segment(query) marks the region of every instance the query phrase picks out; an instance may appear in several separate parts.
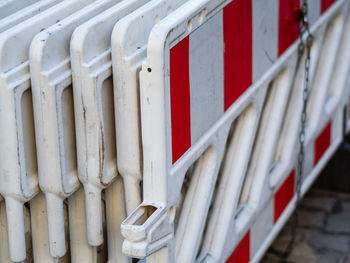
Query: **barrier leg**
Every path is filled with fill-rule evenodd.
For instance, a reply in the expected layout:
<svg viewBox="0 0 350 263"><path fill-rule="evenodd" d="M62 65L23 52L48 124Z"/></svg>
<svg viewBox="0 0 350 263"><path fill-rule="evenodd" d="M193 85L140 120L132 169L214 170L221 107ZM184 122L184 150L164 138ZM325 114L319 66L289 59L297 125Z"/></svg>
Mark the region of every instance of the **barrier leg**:
<svg viewBox="0 0 350 263"><path fill-rule="evenodd" d="M8 233L9 247L10 259L15 262L20 262L26 260L26 252L25 235L24 224L23 203L11 197L5 197L6 209L7 219Z"/></svg>
<svg viewBox="0 0 350 263"><path fill-rule="evenodd" d="M0 203L0 262L7 263L11 263L9 256L8 243L8 233L7 228L6 211L5 202L3 201L1 202Z"/></svg>
<svg viewBox="0 0 350 263"><path fill-rule="evenodd" d="M106 212L107 226L108 248L108 263L128 263L128 258L122 252L122 244L123 240L120 227L122 221L125 219L126 215L124 197L123 181L121 177L118 177L115 182L106 189Z"/></svg>
<svg viewBox="0 0 350 263"><path fill-rule="evenodd" d="M84 190L81 188L76 192L68 199L69 219L71 258L71 263L78 263L82 262L87 263L97 263L97 248L89 246L87 242L86 223L85 211L84 196Z"/></svg>

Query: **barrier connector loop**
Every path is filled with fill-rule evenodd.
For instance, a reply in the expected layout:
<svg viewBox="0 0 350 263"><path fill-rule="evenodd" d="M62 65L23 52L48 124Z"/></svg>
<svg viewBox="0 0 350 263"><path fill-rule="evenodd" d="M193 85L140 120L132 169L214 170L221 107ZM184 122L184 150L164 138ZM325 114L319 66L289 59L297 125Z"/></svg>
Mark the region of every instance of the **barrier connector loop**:
<svg viewBox="0 0 350 263"><path fill-rule="evenodd" d="M121 232L125 239L123 245L123 253L129 257L140 258L144 258L159 250L164 247L169 245L173 237L174 229L172 215L169 216L168 209L165 208L157 204L143 202L125 219L121 226Z"/></svg>

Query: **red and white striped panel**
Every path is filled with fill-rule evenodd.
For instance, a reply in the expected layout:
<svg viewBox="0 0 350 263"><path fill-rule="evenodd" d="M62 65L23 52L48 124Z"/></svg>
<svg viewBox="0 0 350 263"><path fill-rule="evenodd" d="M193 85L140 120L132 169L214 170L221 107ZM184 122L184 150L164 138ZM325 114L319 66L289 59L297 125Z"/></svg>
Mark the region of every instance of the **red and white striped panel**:
<svg viewBox="0 0 350 263"><path fill-rule="evenodd" d="M125 238L124 247L130 255L147 256L152 252L138 249L139 241L134 241L135 224L139 225L136 215L144 214L147 207L153 206L157 215L169 215L178 202L185 174L201 155L211 157L201 164L210 167L210 174L200 167L196 173L199 182L204 182L202 186L196 183L192 193L185 198L186 210L181 211L180 222L177 227L176 249L188 232L197 243L193 246L182 245L181 255L191 260L197 253L204 227L204 222L208 209L230 129L235 120L247 107L252 106L258 118L261 113L268 88L281 73L286 72L280 84L278 80L276 86L288 91L292 85L292 73L295 68L297 46L294 40L298 37L298 32L291 29L297 28L298 20L295 16L300 2L282 0L276 9L275 30L271 25L269 10L258 5L258 0L239 0L222 2L218 0L188 2L155 25L150 33L147 49L147 59L142 65L140 76L140 90L144 180L144 200L142 205L123 223L122 227ZM258 203L248 203L236 218L234 211L226 212L231 204L223 205L218 214L224 218L226 231L219 245L214 247L202 247L201 257L209 257L217 259L227 259L232 250L249 230L249 235L242 246L246 248L248 243L249 258L256 257L263 246L271 243L272 238L266 240L266 236L277 235L276 225L286 213L284 206L291 202L288 200L294 191L294 179L288 179L283 188L289 189L287 194L281 189L274 200L273 195L293 168L293 160L288 160L287 169L278 175L278 182L268 186L268 174L264 172L259 180L259 188L263 187L269 191ZM261 26L265 21L269 38L265 39L271 56L277 61L264 72L255 71L254 64L259 62L257 53L264 53L264 45L254 47L254 41L261 32L262 44L265 32L255 28L255 24ZM320 158L324 149L317 146L317 164L314 170L314 153L309 154L315 143L309 143L306 148L306 158L307 178L303 182L308 182L315 177L309 176L320 168L338 142L332 139L330 149ZM143 240L155 251L168 244L166 238L163 243L157 241L157 249L147 241L153 238L143 235ZM262 14L261 22L254 23L253 18L254 9L259 7ZM139 229L146 233L151 224L147 220ZM318 20L317 27L328 22L330 16L324 16L328 19ZM221 223L219 230L214 223L210 233L224 229ZM156 236L169 237L168 232L162 232L163 227ZM284 19L280 19L282 10L289 21L286 25ZM324 115L322 120L330 120L334 111L328 115ZM332 119L332 126L337 127L338 119ZM159 226L164 223L153 220L152 224ZM340 10L343 0L332 11ZM165 258L170 250L159 253ZM287 103L283 103L277 107L286 107ZM227 221L238 221L230 225ZM320 11L321 2L316 5ZM255 73L258 80L252 80ZM245 167L241 167L243 177ZM214 218L217 214L212 213L211 218ZM294 25L289 24L295 18ZM199 203L203 209L198 210ZM176 259L181 258L179 252ZM261 215L264 219L259 221Z"/></svg>
<svg viewBox="0 0 350 263"><path fill-rule="evenodd" d="M257 262L261 257L271 242L275 237L288 219L294 208L295 196L295 190L296 168L293 168L289 173L284 176L285 178L276 188L273 195L266 204L259 209L258 215L254 217L254 221L244 235L239 235L243 237L237 244L233 252L229 257L226 262L231 263ZM327 162L338 146L341 140L342 120L342 110L340 106L336 113L321 129L318 135L306 147L306 154L309 162L306 162L310 168L307 174L307 178L304 177L302 188L302 194L304 194L315 179L320 170Z"/></svg>
<svg viewBox="0 0 350 263"><path fill-rule="evenodd" d="M201 26L183 39L170 49L170 77L171 131L171 143L172 165L176 162L242 95L251 85L257 81L288 48L298 38L299 30L298 16L300 5L300 0L279 0L279 6L272 0L265 1L253 0L234 0ZM327 10L330 1L310 1L310 11L311 21L315 21L320 14L320 10Z"/></svg>

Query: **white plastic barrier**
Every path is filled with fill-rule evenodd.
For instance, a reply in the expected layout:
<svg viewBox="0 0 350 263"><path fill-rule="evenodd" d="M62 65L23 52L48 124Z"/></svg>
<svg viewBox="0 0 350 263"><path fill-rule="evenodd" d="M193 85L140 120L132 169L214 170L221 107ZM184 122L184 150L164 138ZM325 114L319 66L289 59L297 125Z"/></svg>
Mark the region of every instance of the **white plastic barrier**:
<svg viewBox="0 0 350 263"><path fill-rule="evenodd" d="M205 262L214 262L228 258L233 248L237 247L229 262L233 262L243 253L244 262L258 262L293 210L295 202L294 189L296 172L297 142L301 109L301 102L303 83L304 61L303 59L297 73L291 90L287 89L290 94L288 104L281 104L281 97L276 95L278 91L272 85L264 107L263 115L255 143L254 152L246 178L245 184L238 209L232 209L232 203L221 197L216 201L203 247L202 256ZM342 139L343 103L338 99L337 106L332 109L330 114L324 114L322 121L318 123L318 131L313 132L308 125L304 179L302 194L304 194L336 148ZM337 18L331 22L335 14L334 9L331 14L327 14L312 27L315 38L312 49L312 55L311 76L314 80L317 72L316 65L321 66L325 64L320 60L329 50L329 46L322 44L327 24L328 32L332 32L333 22L338 23ZM341 80L345 76L337 70L326 70L323 77L335 75ZM326 39L333 40L332 46L337 46L340 42L338 33L336 36L326 35ZM233 185L224 188L220 183L222 188L221 195L226 191L226 197L234 189ZM286 53L291 57L296 57L297 50L295 45L292 53ZM342 18L346 17L347 7L343 4ZM286 111L284 119L276 118L282 111ZM331 116L332 125L325 128L325 121L328 122ZM312 119L316 116L315 112L310 112L308 116ZM346 45L348 40L344 38L340 45ZM338 83L338 89L343 89L344 83ZM281 85L280 93L286 89L285 85ZM344 57L344 52L339 51L338 56ZM328 108L329 104L322 102L324 107ZM345 27L343 37L347 37ZM316 87L314 92L322 92ZM293 71L289 71L289 75L293 76ZM342 23L335 25L342 28ZM274 128L272 120L276 122ZM273 103L273 99L279 99ZM328 136L331 130L332 136ZM284 58L290 60L289 56Z"/></svg>
<svg viewBox="0 0 350 263"><path fill-rule="evenodd" d="M125 157L129 155L129 167L132 167L131 156L138 157L135 153L139 146L138 142L139 134L135 132L135 128L139 121L138 112L139 105L138 98L138 74L140 67L146 56L146 47L148 35L153 25L168 14L170 10L175 10L181 3L173 3L172 7L169 2L161 2L154 1L153 7L150 5L139 10L139 14L135 13L119 22L116 26L112 37L113 57L115 75L116 101L117 136L119 148L119 140L124 146L118 154ZM220 158L220 154L218 158L213 151L208 150L208 152L197 165L187 196L183 211L181 212L185 214L186 204L189 202L197 202L197 208L199 212L207 208L203 202L211 196L207 194L208 190L203 183L210 186L214 178L212 176L218 167L207 165L210 159ZM199 240L192 240L191 236L197 238L196 231L201 230L192 225L192 235L184 238L183 246L189 246L188 250L198 245ZM135 43L134 38L134 32L139 30L138 25L143 23L144 27L142 30L144 36ZM191 196L197 187L202 190L197 193L197 200ZM145 250L158 248L155 246L151 248L152 244L145 248ZM131 141L135 147L130 147ZM221 144L219 147L223 148L225 144ZM129 151L128 155L125 154L127 149ZM172 219L174 220L175 215L174 213ZM198 171L202 168L202 173ZM194 248L193 253L196 253ZM195 213L197 211L191 210Z"/></svg>
<svg viewBox="0 0 350 263"><path fill-rule="evenodd" d="M126 239L123 248L126 254L138 257L149 256L148 262L193 262L197 255L214 186L215 175L205 181L210 187L203 197L199 192L200 186L196 190L196 196L185 201L176 230L176 240L175 251L173 245L174 232L173 225L174 209L180 198L180 192L186 172L200 156L199 162L208 156L208 151L216 152L217 158L207 161L208 166L220 165L222 154L220 144L225 144L230 127L233 122L233 131L228 146L209 224L205 233L199 261L212 262L221 262L227 259L235 246L243 239L230 260L243 259L238 262L257 262L261 257L292 211L294 203L294 168L297 152L297 137L301 105L300 88L296 92L292 117L297 121L292 128L285 114L293 85L299 88L303 78L303 71L295 73L297 57L297 43L287 49L298 37L298 19L285 22L283 5L289 1L280 2L278 27L281 31L269 31L260 39L255 27L269 23L270 9L261 9L257 1L243 1L236 0L228 4L217 1L199 1L187 3L153 27L147 46L147 61L143 63L140 75L141 89L140 93L144 174L144 201L123 223L122 232ZM344 79L348 69L333 71L335 58L345 56L347 40L343 25L348 9L348 2L339 0L318 20L318 12L326 12L323 1L310 3L314 21L315 45L324 45L324 49L313 51L314 74L308 124L306 141L306 154L302 193L307 190L342 139L343 101L337 96L327 93L332 74L337 74L337 79ZM256 55L264 51L264 44L277 47L265 56L271 61L277 60L267 72L255 73L253 65L261 63L262 58ZM290 154L290 159L278 155L276 138L281 133L283 152ZM260 23L255 23L255 7L265 19ZM336 87L338 95L343 90L344 80ZM283 134L292 130L294 134L286 140ZM255 118L260 116L258 131L254 131L257 123ZM290 25L293 34L284 35ZM294 6L286 10L292 15ZM199 210L201 204L207 208ZM343 48L338 49L340 42Z"/></svg>
<svg viewBox="0 0 350 263"><path fill-rule="evenodd" d="M100 235L101 223L101 207L99 203L101 199L101 191L107 187L118 176L114 117L113 86L111 76L112 72L111 65L110 37L113 26L120 19L148 1L144 0L136 0L134 1L123 1L109 9L77 28L72 36L71 47L75 115L77 134L77 142L79 177L84 186L86 198L86 215L89 243L102 242ZM133 202L131 210L140 203L140 187L137 185L137 191L127 188L127 196L137 200L136 206ZM127 260L125 256L121 256L121 246L119 252L115 249L109 255L110 262L119 262ZM121 243L120 236L110 233L108 243ZM106 204L116 202L112 199L106 198ZM126 198L128 207L131 198ZM113 222L113 217L106 220ZM124 202L124 199L118 201Z"/></svg>
<svg viewBox="0 0 350 263"><path fill-rule="evenodd" d="M43 261L38 260L38 255L45 254L46 250L43 254L43 250L37 247L38 241L42 236L47 237L44 235L48 233L42 230L42 228L46 221L46 217L42 217L42 212L39 207L37 210L39 204L35 201L31 201L34 206L31 206L31 234L32 240L26 239L27 254L27 258L34 258L36 262L49 262L45 257ZM54 1L41 1L32 5L4 18L0 22L0 33L23 21L31 15L43 11L51 6ZM6 203L2 202L0 215L1 219L1 226L0 233L1 237L0 248L0 262L10 262L8 247L8 236L6 214L5 208L5 204ZM29 217L25 212L25 226L28 226ZM39 231L32 225L37 222L40 227ZM30 253L28 254L31 250L33 245L33 255ZM3 199L0 195L0 203ZM28 232L26 229L26 234L28 237Z"/></svg>
<svg viewBox="0 0 350 263"><path fill-rule="evenodd" d="M33 17L26 21L17 14L34 6L29 6L1 21L16 21L0 37L0 93L0 143L9 146L1 151L0 192L6 200L0 200L0 262L10 262L8 247L12 243L7 241L14 223L24 224L26 262L103 263L126 262L132 260L121 254L122 240L120 223L138 204L144 194L144 201L123 224L122 231L127 238L123 249L129 256L146 257L147 262L246 262L258 262L293 210L295 202L296 161L304 66L304 57L296 69L297 53L298 20L295 16L299 1L280 0L277 6L273 0L196 1L138 0L120 2L103 11L113 0L97 1L91 5L92 0L81 4L66 1L48 10L33 11ZM307 190L341 141L345 123L350 131L350 115L343 110L349 105L350 28L349 3L345 0L339 0L331 7L328 1L310 1L310 17L314 39L311 57L311 72L312 88L308 113L306 155L302 195ZM36 137L34 142L33 123L30 80L33 86L36 126ZM39 148L39 185L44 193L39 193L36 172L35 141ZM63 258L51 257L49 237L58 247ZM99 241L100 246L89 246L90 236ZM9 223L5 215L17 208ZM30 60L28 62L28 47L33 37ZM76 155L74 136L77 140L78 160L73 159ZM139 190L144 175L144 192ZM6 46L5 40L17 37ZM78 177L85 187L79 189ZM44 196L54 195L56 202ZM112 112L116 107L116 123Z"/></svg>
<svg viewBox="0 0 350 263"><path fill-rule="evenodd" d="M43 11L62 0L42 0L29 6L22 9L12 14L5 17L0 20L0 33L7 30L24 21L30 17ZM5 1L1 3L2 5L2 9L6 5ZM3 199L3 198L0 194L0 203ZM3 257L1 262L5 261L5 257ZM2 253L0 253L1 257Z"/></svg>
<svg viewBox="0 0 350 263"><path fill-rule="evenodd" d="M56 4L63 1L64 0L42 0L18 11L0 20L0 32L2 32L10 28L23 21L32 17L33 16L42 12Z"/></svg>
<svg viewBox="0 0 350 263"><path fill-rule="evenodd" d="M2 146L0 153L0 166L1 170L0 177L0 192L5 199L7 212L10 256L12 261L23 261L26 257L24 225L23 214L23 203L28 201L36 195L39 190L38 186L36 153L31 93L30 86L30 76L28 56L29 46L32 39L43 28L51 25L62 19L88 3L92 2L92 0L77 0L73 1L65 1L11 28L0 35L0 128L0 143Z"/></svg>
<svg viewBox="0 0 350 263"><path fill-rule="evenodd" d="M14 13L38 1L39 0L24 0L26 1L20 0L2 0L0 3L0 19L1 19Z"/></svg>
<svg viewBox="0 0 350 263"><path fill-rule="evenodd" d="M131 193L125 197L130 204L127 208L128 214L132 212L140 202L136 195L140 196L139 190L139 186L142 179L142 163L140 124L139 110L138 74L142 62L146 57L146 46L149 33L154 24L185 2L185 0L157 1L151 1L117 23L113 31L112 37L113 79L115 95L116 129L117 138L118 168L124 180L125 189ZM139 25L143 25L140 29Z"/></svg>
<svg viewBox="0 0 350 263"><path fill-rule="evenodd" d="M38 159L38 171L40 188L45 193L47 209L50 245L50 251L53 257L62 257L66 252L64 229L63 200L72 194L79 186L76 152L73 95L70 65L69 47L71 35L77 26L115 4L120 0L104 0L95 2L41 32L33 39L30 50L30 63L33 98L36 140ZM100 224L98 228L88 227L88 239L90 245L97 246L102 244L102 213L101 209L96 213L89 213L86 218L100 218ZM97 204L101 204L101 198L98 198ZM93 194L89 193L86 197L86 199Z"/></svg>

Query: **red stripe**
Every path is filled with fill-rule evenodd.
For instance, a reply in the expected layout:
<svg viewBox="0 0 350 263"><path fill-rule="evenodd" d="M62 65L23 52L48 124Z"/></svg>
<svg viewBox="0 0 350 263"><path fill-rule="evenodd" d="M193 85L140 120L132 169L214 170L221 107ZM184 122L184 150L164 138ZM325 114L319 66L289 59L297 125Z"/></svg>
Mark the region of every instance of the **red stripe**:
<svg viewBox="0 0 350 263"><path fill-rule="evenodd" d="M280 216L281 216L285 209L292 199L295 191L295 170L293 169L291 173L288 176L280 187L277 191L274 196L274 223L276 223Z"/></svg>
<svg viewBox="0 0 350 263"><path fill-rule="evenodd" d="M321 11L322 15L326 10L327 12L327 9L337 0L321 0Z"/></svg>
<svg viewBox="0 0 350 263"><path fill-rule="evenodd" d="M298 38L299 32L299 20L300 0L279 0L279 26L278 35L279 33L278 42L278 57Z"/></svg>
<svg viewBox="0 0 350 263"><path fill-rule="evenodd" d="M171 107L171 120L172 142L172 162L174 163L191 147L191 130L190 107L190 91L189 68L189 38L188 36L170 50L170 85Z"/></svg>
<svg viewBox="0 0 350 263"><path fill-rule="evenodd" d="M234 0L224 8L223 13L224 51L224 110L226 111L244 92L252 83L252 0Z"/></svg>
<svg viewBox="0 0 350 263"><path fill-rule="evenodd" d="M316 139L314 145L314 167L322 157L330 145L331 143L331 121L330 121L323 130L320 134Z"/></svg>
<svg viewBox="0 0 350 263"><path fill-rule="evenodd" d="M226 262L227 263L245 263L249 262L250 258L250 231L247 232L247 233L238 245L230 257Z"/></svg>

